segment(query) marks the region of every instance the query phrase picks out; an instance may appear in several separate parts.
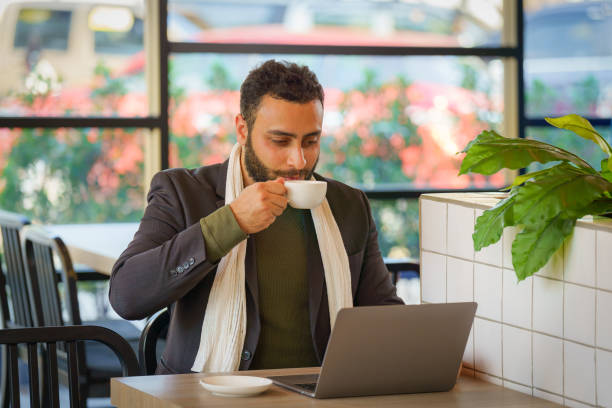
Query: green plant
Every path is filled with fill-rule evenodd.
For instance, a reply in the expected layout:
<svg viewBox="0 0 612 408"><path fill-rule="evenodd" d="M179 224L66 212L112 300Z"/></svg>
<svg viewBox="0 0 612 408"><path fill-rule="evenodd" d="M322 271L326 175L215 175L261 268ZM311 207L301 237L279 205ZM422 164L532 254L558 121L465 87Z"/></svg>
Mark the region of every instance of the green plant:
<svg viewBox="0 0 612 408"><path fill-rule="evenodd" d="M508 188L510 193L494 207L486 211L477 219L473 236L475 251L499 241L504 227L517 226L520 230L512 244L512 261L518 279L522 280L538 271L558 249L573 230L576 220L586 215L600 215L612 211L612 148L587 120L577 115L567 115L559 118L546 118L547 122L555 127L572 131L577 135L597 144L608 157L601 162L601 170L597 171L583 159L570 152L552 145L535 140L506 138L493 131L484 131L468 144L463 151L466 155L462 162L459 175L471 172L490 175L504 168L513 169L523 168L533 162L545 163L560 162L551 167L518 176Z"/></svg>

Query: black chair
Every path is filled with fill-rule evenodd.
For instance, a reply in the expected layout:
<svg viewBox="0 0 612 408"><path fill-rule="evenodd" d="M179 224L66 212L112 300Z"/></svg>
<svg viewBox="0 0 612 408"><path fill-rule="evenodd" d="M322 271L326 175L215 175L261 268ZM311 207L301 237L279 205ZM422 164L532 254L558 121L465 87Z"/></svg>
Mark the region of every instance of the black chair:
<svg viewBox="0 0 612 408"><path fill-rule="evenodd" d="M170 313L166 307L150 317L141 334L138 355L141 369L143 375L151 375L155 374L159 358L163 349L170 320Z"/></svg>
<svg viewBox="0 0 612 408"><path fill-rule="evenodd" d="M44 384L48 387L47 393L49 400L43 402L45 406L59 407L58 366L58 358L63 354L62 349L67 350L65 357L68 363L68 382L71 407L86 407L85 401L80 395L81 388L80 383L79 344L86 340L104 344L115 354L121 366L120 376L127 376L138 375L139 369L136 357L130 345L121 336L109 329L97 326L65 326L61 327L44 327L0 330L0 344L6 344L8 349L9 380L10 384L9 392L12 408L20 408L19 379L17 360L17 345L27 343L30 387L30 407L41 407L39 388L38 348L40 344L45 347L46 368Z"/></svg>
<svg viewBox="0 0 612 408"><path fill-rule="evenodd" d="M398 260L386 258L385 257L384 261L388 271L391 275L391 278L394 285L396 286L402 272L413 272L417 274L415 275L420 275L420 263L418 260L410 259L402 259Z"/></svg>
<svg viewBox="0 0 612 408"><path fill-rule="evenodd" d="M77 294L77 278L67 249L60 237L52 237L42 227L26 226L21 231L22 250L25 266L34 324L35 327L74 325L82 325ZM80 375L79 379L80 395L83 405L88 397L108 397L110 393L110 378L121 375L121 369L108 349L95 342L78 343L77 354ZM129 322L122 320L99 320L86 323L93 325L105 327L116 332L129 342L135 351L141 332ZM60 355L60 380L66 383L68 379L69 367L64 355Z"/></svg>
<svg viewBox="0 0 612 408"><path fill-rule="evenodd" d="M0 228L2 236L3 259L0 276L0 311L1 315L0 328L24 328L33 326L33 322L25 272L20 241L20 230L30 222L28 218L20 214L0 210ZM8 408L9 402L6 396L7 380L9 374L7 362L6 347L2 347L1 355L0 392L0 406ZM27 352L23 346L20 350L22 358L26 357Z"/></svg>

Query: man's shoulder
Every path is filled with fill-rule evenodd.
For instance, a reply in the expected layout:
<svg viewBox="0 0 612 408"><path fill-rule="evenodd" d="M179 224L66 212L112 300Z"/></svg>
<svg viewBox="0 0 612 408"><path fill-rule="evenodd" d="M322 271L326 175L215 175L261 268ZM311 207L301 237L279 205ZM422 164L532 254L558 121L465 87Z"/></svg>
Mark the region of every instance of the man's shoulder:
<svg viewBox="0 0 612 408"><path fill-rule="evenodd" d="M177 190L187 190L196 189L200 191L207 190L218 191L220 186L224 190L227 167L227 162L188 169L190 168L173 168L160 171L154 177L152 181L152 187L159 185L166 185L171 184Z"/></svg>

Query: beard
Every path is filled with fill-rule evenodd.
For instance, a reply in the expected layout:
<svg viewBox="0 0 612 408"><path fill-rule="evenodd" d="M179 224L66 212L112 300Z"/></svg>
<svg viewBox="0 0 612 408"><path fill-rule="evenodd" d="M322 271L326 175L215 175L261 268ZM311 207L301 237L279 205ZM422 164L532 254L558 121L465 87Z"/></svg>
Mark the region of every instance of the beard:
<svg viewBox="0 0 612 408"><path fill-rule="evenodd" d="M245 165L248 175L256 182L263 182L276 179L277 177L290 178L297 178L305 180L310 180L318 162L318 157L314 164L311 168L306 168L299 170L289 170L285 171L281 170L273 170L264 165L255 152L252 143L251 136L248 134L246 144L244 147L244 155Z"/></svg>

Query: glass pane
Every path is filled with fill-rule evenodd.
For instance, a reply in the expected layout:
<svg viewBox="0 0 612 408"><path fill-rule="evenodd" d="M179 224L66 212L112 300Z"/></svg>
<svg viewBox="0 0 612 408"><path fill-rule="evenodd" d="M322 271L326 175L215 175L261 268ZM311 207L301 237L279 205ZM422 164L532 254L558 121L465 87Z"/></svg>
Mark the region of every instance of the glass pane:
<svg viewBox="0 0 612 408"><path fill-rule="evenodd" d="M17 0L3 6L0 12L0 86L0 116L147 116L147 104L144 74L144 60L143 0L114 1L112 6L86 2L36 3Z"/></svg>
<svg viewBox="0 0 612 408"><path fill-rule="evenodd" d="M503 120L502 88L503 66L501 60L486 60L475 57L407 57L303 56L285 55L279 58L307 65L317 74L325 90L325 110L321 157L318 168L320 173L363 188L388 188L399 189L497 187L504 185L503 175L499 174L488 178L478 175L457 176L462 156L455 154L484 129L498 128ZM224 161L235 142L234 117L239 111L239 85L252 67L274 55L248 55L181 54L173 56L170 66L171 101L170 124L170 167L192 167Z"/></svg>
<svg viewBox="0 0 612 408"><path fill-rule="evenodd" d="M214 0L197 1L191 0L170 0L168 10L168 38L172 41L223 43L299 44L322 45L414 46L470 47L486 44L498 45L503 21L501 0L421 0L406 2L370 0L312 0L299 2L287 0L255 2L248 0L240 0L229 2Z"/></svg>
<svg viewBox="0 0 612 408"><path fill-rule="evenodd" d="M53 129L16 129L0 128L0 207L6 210L25 214L33 220L44 223L94 223L122 221L138 221L142 217L144 205L143 177L143 143L148 131L143 129L100 129L96 128L82 129L67 128Z"/></svg>
<svg viewBox="0 0 612 408"><path fill-rule="evenodd" d="M526 129L526 134L528 138L537 140L548 143L569 151L581 157L597 170L601 170L601 161L608 156L600 149L598 145L579 136L570 131L558 129L550 127L531 127ZM596 127L597 132L603 136L608 142L612 144L612 132L610 127ZM554 162L543 165L536 163L529 166L528 171L533 171L552 166L559 162Z"/></svg>
<svg viewBox="0 0 612 408"><path fill-rule="evenodd" d="M69 30L70 29L71 11L60 10L38 9L24 8L19 11L15 33L14 43L14 47L45 49L66 50L68 46Z"/></svg>
<svg viewBox="0 0 612 408"><path fill-rule="evenodd" d="M418 216L419 212L418 203L418 199L369 199L373 216L379 233L378 240L381 252L383 257L392 259L419 258L419 223Z"/></svg>
<svg viewBox="0 0 612 408"><path fill-rule="evenodd" d="M525 60L526 112L528 116L536 117L574 113L594 117L612 117L612 42L606 39L612 38L612 2L559 1L547 6L541 1L527 0L525 7Z"/></svg>

